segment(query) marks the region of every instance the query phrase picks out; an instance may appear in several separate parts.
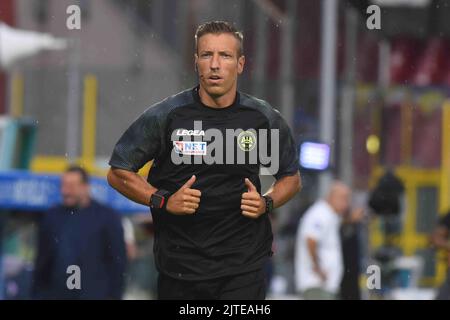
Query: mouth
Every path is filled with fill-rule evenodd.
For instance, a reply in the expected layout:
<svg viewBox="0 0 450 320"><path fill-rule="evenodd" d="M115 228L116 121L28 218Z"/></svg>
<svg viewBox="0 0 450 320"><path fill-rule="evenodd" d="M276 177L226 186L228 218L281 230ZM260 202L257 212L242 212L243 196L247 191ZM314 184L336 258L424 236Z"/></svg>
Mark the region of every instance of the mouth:
<svg viewBox="0 0 450 320"><path fill-rule="evenodd" d="M208 80L213 83L217 83L221 81L223 79L220 76L216 75L212 75L208 77Z"/></svg>

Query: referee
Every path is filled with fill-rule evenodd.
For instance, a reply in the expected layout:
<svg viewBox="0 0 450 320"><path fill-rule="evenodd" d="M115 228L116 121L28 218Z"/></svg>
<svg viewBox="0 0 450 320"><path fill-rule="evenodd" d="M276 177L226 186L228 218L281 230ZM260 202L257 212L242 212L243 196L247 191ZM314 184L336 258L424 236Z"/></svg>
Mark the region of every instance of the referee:
<svg viewBox="0 0 450 320"><path fill-rule="evenodd" d="M268 214L288 201L300 190L301 182L298 167L297 148L288 126L278 111L272 108L267 102L237 91L237 78L244 70L243 35L230 24L222 21L212 21L199 26L195 35L195 65L199 81L198 86L176 94L148 108L125 132L116 144L109 163L108 181L111 186L133 201L150 206L155 226L154 254L158 272L158 299L264 299L266 294L264 267L272 253L271 249L273 237ZM267 167L276 180L268 192L262 196L259 175L261 166ZM138 170L151 160L155 160L147 181L137 174Z"/></svg>

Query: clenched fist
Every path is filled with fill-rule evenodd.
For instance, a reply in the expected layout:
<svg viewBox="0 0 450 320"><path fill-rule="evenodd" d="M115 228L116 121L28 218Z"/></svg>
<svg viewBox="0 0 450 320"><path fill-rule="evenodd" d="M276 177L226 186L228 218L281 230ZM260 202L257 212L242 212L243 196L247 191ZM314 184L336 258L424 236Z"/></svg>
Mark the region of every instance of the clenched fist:
<svg viewBox="0 0 450 320"><path fill-rule="evenodd" d="M170 196L166 206L166 210L171 213L177 215L183 215L194 214L199 206L200 202L201 192L196 189L192 189L191 187L194 183L196 179L196 175L193 175L177 192Z"/></svg>

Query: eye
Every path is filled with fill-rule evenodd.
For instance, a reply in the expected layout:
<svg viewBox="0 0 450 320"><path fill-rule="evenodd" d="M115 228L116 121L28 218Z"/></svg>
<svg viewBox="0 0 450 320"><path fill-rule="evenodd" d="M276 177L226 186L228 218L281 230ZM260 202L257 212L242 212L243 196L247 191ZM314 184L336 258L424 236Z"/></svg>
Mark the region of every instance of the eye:
<svg viewBox="0 0 450 320"><path fill-rule="evenodd" d="M199 56L202 58L206 58L211 56L211 53L203 53Z"/></svg>

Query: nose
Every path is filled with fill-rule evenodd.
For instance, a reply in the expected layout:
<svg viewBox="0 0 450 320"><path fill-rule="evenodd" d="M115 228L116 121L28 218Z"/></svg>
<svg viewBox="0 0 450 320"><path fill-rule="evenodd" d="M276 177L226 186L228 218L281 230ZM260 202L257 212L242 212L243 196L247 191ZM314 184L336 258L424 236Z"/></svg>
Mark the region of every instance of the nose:
<svg viewBox="0 0 450 320"><path fill-rule="evenodd" d="M219 56L216 54L214 54L211 60L211 64L210 66L211 70L215 71L219 69L220 65L219 64Z"/></svg>

